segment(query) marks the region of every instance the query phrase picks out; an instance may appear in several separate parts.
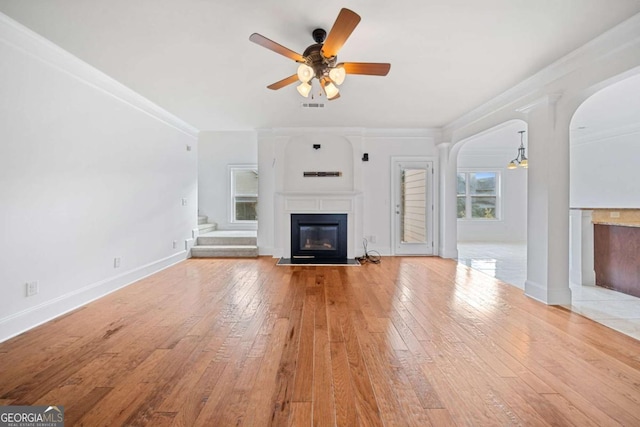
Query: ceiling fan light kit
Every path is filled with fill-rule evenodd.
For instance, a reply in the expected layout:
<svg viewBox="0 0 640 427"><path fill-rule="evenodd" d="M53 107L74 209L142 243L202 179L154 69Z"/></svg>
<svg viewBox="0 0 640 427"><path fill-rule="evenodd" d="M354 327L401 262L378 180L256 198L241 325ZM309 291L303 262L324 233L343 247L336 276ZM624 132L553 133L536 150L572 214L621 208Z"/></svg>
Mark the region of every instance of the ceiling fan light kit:
<svg viewBox="0 0 640 427"><path fill-rule="evenodd" d="M305 98L309 96L309 94L311 91L312 87L309 83L305 82L302 82L301 84L297 86L297 89L301 96L305 97Z"/></svg>
<svg viewBox="0 0 640 427"><path fill-rule="evenodd" d="M295 74L268 86L269 89L276 90L298 81L302 82L297 86L297 91L304 97L308 97L312 90L314 77L318 80L322 89L329 100L340 98L338 86L344 83L347 74L352 74L386 76L391 68L389 63L337 63L337 54L360 21L360 16L348 9L342 8L333 26L328 34L322 28L315 29L312 33L313 38L316 43L307 47L301 55L257 33L252 34L249 39L253 42L300 63Z"/></svg>
<svg viewBox="0 0 640 427"><path fill-rule="evenodd" d="M327 97L327 99L332 100L339 96L339 90L328 77L322 77L320 81L325 92Z"/></svg>
<svg viewBox="0 0 640 427"><path fill-rule="evenodd" d="M314 69L309 66L305 64L300 64L297 71L297 75L299 80L304 83L308 83L314 76Z"/></svg>
<svg viewBox="0 0 640 427"><path fill-rule="evenodd" d="M329 74L330 79L337 85L341 85L344 81L346 76L346 72L343 66L340 65L330 69Z"/></svg>

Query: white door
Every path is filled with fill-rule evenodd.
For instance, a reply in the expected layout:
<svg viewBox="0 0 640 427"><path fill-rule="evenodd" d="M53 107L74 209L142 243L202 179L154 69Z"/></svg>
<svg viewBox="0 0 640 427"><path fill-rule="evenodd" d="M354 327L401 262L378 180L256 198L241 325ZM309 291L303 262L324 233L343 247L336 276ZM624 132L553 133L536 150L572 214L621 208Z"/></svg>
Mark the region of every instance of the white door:
<svg viewBox="0 0 640 427"><path fill-rule="evenodd" d="M433 217L434 213L433 196L433 163L429 161L406 161L394 160L392 177L393 183L393 224L394 254L399 255L430 255L434 253L433 240Z"/></svg>

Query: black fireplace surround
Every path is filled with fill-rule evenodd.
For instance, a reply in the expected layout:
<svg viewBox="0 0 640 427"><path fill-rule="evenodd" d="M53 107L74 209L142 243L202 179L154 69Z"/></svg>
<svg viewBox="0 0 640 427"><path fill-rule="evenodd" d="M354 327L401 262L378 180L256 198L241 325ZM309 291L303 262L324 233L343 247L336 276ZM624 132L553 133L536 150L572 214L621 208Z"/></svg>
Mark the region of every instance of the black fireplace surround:
<svg viewBox="0 0 640 427"><path fill-rule="evenodd" d="M328 262L338 262L347 260L347 214L291 214L291 263Z"/></svg>

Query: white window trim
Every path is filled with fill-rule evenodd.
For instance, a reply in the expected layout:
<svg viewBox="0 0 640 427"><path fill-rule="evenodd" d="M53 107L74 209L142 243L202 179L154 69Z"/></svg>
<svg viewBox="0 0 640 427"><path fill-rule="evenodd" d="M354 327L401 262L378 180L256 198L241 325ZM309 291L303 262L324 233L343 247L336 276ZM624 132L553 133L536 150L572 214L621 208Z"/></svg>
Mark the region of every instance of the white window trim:
<svg viewBox="0 0 640 427"><path fill-rule="evenodd" d="M254 195L235 194L235 178L234 171L239 170L254 170L257 174L258 169L257 164L235 164L233 165L228 165L228 171L227 175L229 180L229 210L229 222L232 224L257 224L257 220L236 220L235 199L237 197L241 197L245 196L253 197Z"/></svg>
<svg viewBox="0 0 640 427"><path fill-rule="evenodd" d="M502 178L504 169L498 168L459 168L456 173L456 202L458 197L457 190L457 173L491 172L496 173L496 178L497 182L496 189L496 219L482 218L474 218L469 216L471 212L469 204L470 204L470 196L468 192L469 186L469 179L466 180L466 188L465 197L466 207L465 211L467 216L464 218L457 218L458 221L489 222L499 222L503 221L502 202Z"/></svg>

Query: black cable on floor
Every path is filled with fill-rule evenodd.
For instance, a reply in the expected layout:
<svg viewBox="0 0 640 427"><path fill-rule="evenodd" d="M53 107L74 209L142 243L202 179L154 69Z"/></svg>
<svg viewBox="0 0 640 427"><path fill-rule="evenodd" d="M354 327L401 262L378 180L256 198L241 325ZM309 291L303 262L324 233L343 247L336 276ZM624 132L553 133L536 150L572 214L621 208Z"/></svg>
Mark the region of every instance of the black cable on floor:
<svg viewBox="0 0 640 427"><path fill-rule="evenodd" d="M367 239L363 239L364 255L355 259L362 264L367 263L379 264L381 261L381 257L380 253L374 250L368 252L367 246L368 242Z"/></svg>

